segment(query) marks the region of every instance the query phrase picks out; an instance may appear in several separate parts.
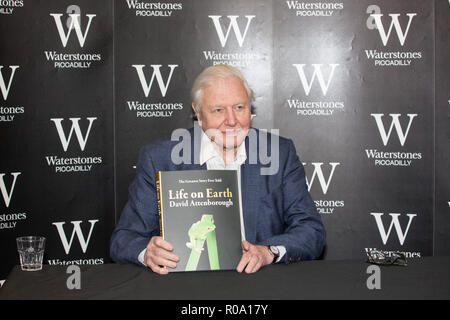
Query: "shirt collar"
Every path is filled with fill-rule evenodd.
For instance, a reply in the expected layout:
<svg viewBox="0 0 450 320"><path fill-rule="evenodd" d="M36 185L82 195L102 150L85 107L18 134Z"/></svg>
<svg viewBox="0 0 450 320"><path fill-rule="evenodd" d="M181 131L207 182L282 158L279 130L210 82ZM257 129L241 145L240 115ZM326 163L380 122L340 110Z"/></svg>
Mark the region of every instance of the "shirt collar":
<svg viewBox="0 0 450 320"><path fill-rule="evenodd" d="M200 150L200 165L204 164L208 161L214 158L218 158L222 159L221 155L219 155L213 143L202 129L201 145ZM245 142L242 142L237 151L236 158L232 161L240 165L244 163L247 158L245 146Z"/></svg>

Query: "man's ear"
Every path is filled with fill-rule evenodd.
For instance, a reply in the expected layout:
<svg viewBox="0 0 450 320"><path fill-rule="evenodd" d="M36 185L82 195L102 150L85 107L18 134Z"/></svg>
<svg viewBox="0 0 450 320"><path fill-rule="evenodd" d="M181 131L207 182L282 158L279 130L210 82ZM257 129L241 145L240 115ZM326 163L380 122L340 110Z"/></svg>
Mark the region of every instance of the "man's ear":
<svg viewBox="0 0 450 320"><path fill-rule="evenodd" d="M191 104L191 105L194 113L198 121L201 121L200 112L197 112L196 108L194 103Z"/></svg>

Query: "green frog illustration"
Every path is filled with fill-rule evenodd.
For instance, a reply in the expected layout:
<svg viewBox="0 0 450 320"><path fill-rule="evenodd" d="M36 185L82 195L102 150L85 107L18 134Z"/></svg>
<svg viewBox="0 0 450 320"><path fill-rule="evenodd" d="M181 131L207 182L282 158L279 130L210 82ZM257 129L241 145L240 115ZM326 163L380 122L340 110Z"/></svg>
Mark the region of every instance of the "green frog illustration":
<svg viewBox="0 0 450 320"><path fill-rule="evenodd" d="M213 216L211 215L203 215L200 221L193 223L188 232L188 235L190 239L190 242L187 242L186 245L189 248L199 253L204 250L203 245L204 242L208 233L215 230L216 226L214 225Z"/></svg>

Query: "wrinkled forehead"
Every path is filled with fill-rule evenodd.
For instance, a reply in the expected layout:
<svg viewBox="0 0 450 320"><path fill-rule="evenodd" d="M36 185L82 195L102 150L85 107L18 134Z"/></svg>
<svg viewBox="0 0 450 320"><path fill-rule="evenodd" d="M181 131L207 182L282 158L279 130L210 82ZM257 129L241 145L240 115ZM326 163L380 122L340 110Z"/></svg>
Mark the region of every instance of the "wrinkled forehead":
<svg viewBox="0 0 450 320"><path fill-rule="evenodd" d="M207 86L203 88L202 92L201 99L203 103L211 104L224 103L230 104L241 103L245 103L249 101L248 94L243 83L241 79L235 76L228 76L230 77L214 79L216 80Z"/></svg>

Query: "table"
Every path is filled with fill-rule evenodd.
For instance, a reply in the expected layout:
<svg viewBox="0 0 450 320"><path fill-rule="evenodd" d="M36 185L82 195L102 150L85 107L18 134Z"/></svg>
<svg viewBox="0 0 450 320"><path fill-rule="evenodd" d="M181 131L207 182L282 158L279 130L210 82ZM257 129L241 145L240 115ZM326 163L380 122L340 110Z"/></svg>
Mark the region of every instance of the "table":
<svg viewBox="0 0 450 320"><path fill-rule="evenodd" d="M68 266L56 266L44 265L43 270L35 272L21 271L19 266L14 267L0 291L0 299L130 299L175 300L282 300L317 299L450 299L450 257L425 257L418 259L409 259L407 267L393 266L380 266L380 289L368 289L367 282L373 273L366 273L370 264L363 261L308 261L284 265L273 265L265 267L255 274L240 274L235 271L181 272L162 276L152 273L150 269L134 265L125 265L113 264L80 266L80 279L81 289L69 290L66 283L71 274L66 273Z"/></svg>

